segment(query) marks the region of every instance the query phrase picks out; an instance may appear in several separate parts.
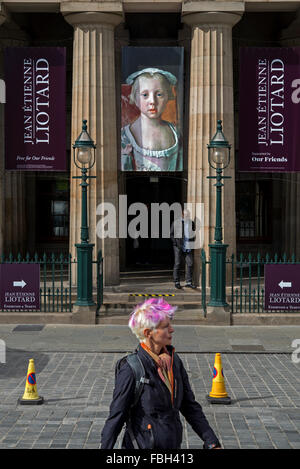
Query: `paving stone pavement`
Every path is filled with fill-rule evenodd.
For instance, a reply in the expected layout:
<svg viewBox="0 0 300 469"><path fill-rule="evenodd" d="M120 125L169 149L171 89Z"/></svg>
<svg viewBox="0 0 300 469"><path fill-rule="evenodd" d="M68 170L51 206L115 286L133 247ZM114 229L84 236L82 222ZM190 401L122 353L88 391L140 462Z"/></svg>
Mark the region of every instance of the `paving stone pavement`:
<svg viewBox="0 0 300 469"><path fill-rule="evenodd" d="M91 448L96 449L100 447L100 434L107 416L114 383L114 368L116 361L125 354L121 352L43 351L26 351L8 347L6 351L6 363L0 363L0 448ZM222 358L227 391L232 400L232 405L209 405L205 397L211 390L214 353L197 352L187 353L182 352L181 356L188 372L193 390L209 421L219 438L224 448L261 449L273 448L300 449L300 363L294 363L290 353L223 353ZM42 406L19 406L17 400L23 395L29 357L35 359L38 394L46 399ZM202 442L185 421L182 448L195 449L202 448ZM25 346L20 338L19 348ZM121 443L119 438L115 448Z"/></svg>

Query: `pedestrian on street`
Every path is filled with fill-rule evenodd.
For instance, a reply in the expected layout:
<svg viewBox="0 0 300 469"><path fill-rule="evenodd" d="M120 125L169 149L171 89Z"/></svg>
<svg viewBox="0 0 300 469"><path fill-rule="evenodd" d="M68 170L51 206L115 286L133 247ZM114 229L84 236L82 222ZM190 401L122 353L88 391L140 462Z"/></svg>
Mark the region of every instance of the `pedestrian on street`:
<svg viewBox="0 0 300 469"><path fill-rule="evenodd" d="M180 449L182 441L182 424L180 418L180 413L184 416L193 429L204 442L204 448L208 449L219 448L220 444L217 437L206 419L201 406L196 400L190 385L187 373L181 360L171 343L174 330L171 323L176 308L167 303L163 298L152 298L135 307L129 321L129 327L140 341L135 355L141 363L145 373L142 379L143 383L137 403L132 407L136 394L136 379L135 374L126 357L121 360L115 383L109 415L104 426L101 437L101 449L112 449L125 422L126 426L122 444L122 449Z"/></svg>
<svg viewBox="0 0 300 469"><path fill-rule="evenodd" d="M193 283L193 266L194 262L193 255L193 245L196 238L195 231L195 223L191 220L189 210L184 210L182 213L182 218L174 221L171 226L170 231L170 236L173 244L174 256L173 278L177 289L182 289L180 282L180 269L182 258L185 258L186 270L186 287L194 289L197 287Z"/></svg>

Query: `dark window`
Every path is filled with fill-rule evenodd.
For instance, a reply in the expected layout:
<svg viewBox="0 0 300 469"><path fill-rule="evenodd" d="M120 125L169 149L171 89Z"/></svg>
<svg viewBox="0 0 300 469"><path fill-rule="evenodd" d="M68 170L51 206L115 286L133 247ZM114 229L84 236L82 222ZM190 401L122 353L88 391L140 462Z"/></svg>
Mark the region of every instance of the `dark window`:
<svg viewBox="0 0 300 469"><path fill-rule="evenodd" d="M37 240L38 242L49 241L60 241L67 240L69 235L69 180L65 178L49 179L44 179L42 178L37 180L37 201L36 234Z"/></svg>
<svg viewBox="0 0 300 469"><path fill-rule="evenodd" d="M270 181L239 181L236 185L237 226L237 241L240 242L258 241L265 242L271 242L272 224L271 210L272 190L272 186Z"/></svg>

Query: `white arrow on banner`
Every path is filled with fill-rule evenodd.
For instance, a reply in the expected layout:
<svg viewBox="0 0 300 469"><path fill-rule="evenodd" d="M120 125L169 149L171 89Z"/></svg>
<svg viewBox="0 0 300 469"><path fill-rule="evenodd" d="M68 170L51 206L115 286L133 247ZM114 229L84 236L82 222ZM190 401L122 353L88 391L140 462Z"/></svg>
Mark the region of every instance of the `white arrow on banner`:
<svg viewBox="0 0 300 469"><path fill-rule="evenodd" d="M287 288L291 288L292 286L292 282L285 282L282 280L278 285L282 288L280 289Z"/></svg>
<svg viewBox="0 0 300 469"><path fill-rule="evenodd" d="M13 284L14 287L20 287L24 288L22 287L26 286L26 282L23 280L21 281L14 281Z"/></svg>

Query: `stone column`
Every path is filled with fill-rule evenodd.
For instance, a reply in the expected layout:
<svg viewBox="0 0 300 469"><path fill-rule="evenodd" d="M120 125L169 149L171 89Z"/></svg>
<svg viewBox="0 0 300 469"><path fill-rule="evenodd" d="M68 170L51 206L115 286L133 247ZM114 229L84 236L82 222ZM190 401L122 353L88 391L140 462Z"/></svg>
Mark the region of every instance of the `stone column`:
<svg viewBox="0 0 300 469"><path fill-rule="evenodd" d="M222 12L195 12L182 15L182 21L192 27L191 46L190 87L188 164L188 179L187 202L193 204L204 203L204 241L203 246L208 257L209 250L208 244L214 242L214 234L216 207L216 189L214 185L214 180L210 180L206 177L217 173L209 167L207 146L216 131L218 118L223 121L223 132L232 147L230 165L225 171L225 175L232 177L226 181L222 191L223 242L229 244L228 255L236 251L235 187L234 129L233 82L232 43L232 27L241 19L241 14ZM195 255L195 280L199 285L200 269L200 250L196 250Z"/></svg>
<svg viewBox="0 0 300 469"><path fill-rule="evenodd" d="M4 144L5 140L4 129L4 108L5 104L0 104L0 201L0 253L6 253L13 252L14 256L19 252L24 252L26 241L26 222L25 199L25 176L23 172L19 171L5 171L5 148ZM27 35L14 24L6 14L2 6L0 10L0 25L2 25L0 29L0 78L4 80L4 51L6 47L23 47L27 45L28 41Z"/></svg>
<svg viewBox="0 0 300 469"><path fill-rule="evenodd" d="M122 47L129 46L129 31L125 27L124 23L118 26L115 31L115 46L116 68L116 82L117 84L122 82ZM117 136L121 135L121 86L116 86L117 112ZM126 246L127 238L120 238L119 243L120 269L125 271L126 261L127 263L126 254ZM118 181L118 189L120 195L126 194L126 176L124 172L120 171ZM118 159L120 159L120 145L118 145Z"/></svg>
<svg viewBox="0 0 300 469"><path fill-rule="evenodd" d="M95 164L90 173L98 178L89 181L90 185L88 189L88 213L90 242L95 244L94 251L94 260L98 251L100 248L104 257L104 279L105 285L119 284L119 240L107 238L103 240L99 239L96 234L96 207L102 202L109 202L113 204L118 214L118 194L117 167L118 159L117 144L118 138L116 130L116 93L114 29L122 20L122 15L118 14L97 12L67 13L64 19L74 27L73 55L73 79L71 144L73 144L80 133L83 119L88 119L88 131L97 146ZM75 167L72 154L70 182L70 252L75 256L75 243L80 242L81 208L81 189L78 179L73 180L71 176L80 175L80 171Z"/></svg>
<svg viewBox="0 0 300 469"><path fill-rule="evenodd" d="M4 143L3 145L4 139L4 103L0 103L0 142L1 140L0 149L0 253L3 253L4 249L4 232L5 216L4 193ZM2 51L1 42L0 43L0 78L3 79L3 55ZM2 9L0 11L0 27L6 20L6 16Z"/></svg>
<svg viewBox="0 0 300 469"><path fill-rule="evenodd" d="M283 208L282 212L283 218L281 219L282 235L282 243L281 247L282 253L286 253L289 257L294 253L298 261L300 257L300 239L299 235L300 227L300 206L299 202L300 194L300 173L287 174L287 172L284 176L284 181L281 185L281 190L283 187L282 198ZM288 28L284 29L281 34L280 42L283 47L296 47L300 46L300 10L298 10L294 21L290 24Z"/></svg>

